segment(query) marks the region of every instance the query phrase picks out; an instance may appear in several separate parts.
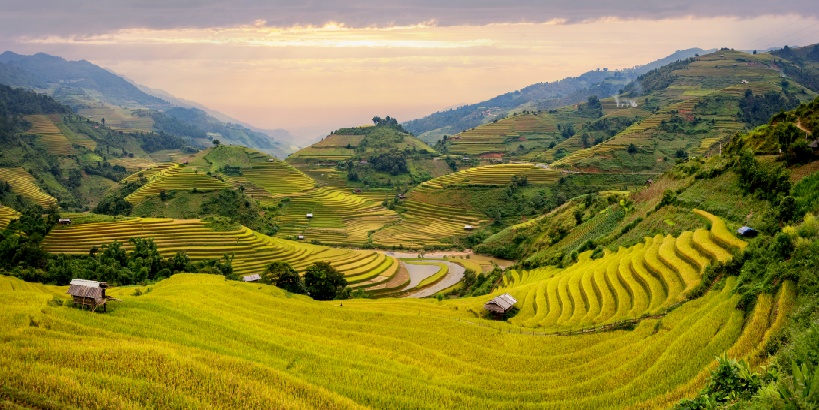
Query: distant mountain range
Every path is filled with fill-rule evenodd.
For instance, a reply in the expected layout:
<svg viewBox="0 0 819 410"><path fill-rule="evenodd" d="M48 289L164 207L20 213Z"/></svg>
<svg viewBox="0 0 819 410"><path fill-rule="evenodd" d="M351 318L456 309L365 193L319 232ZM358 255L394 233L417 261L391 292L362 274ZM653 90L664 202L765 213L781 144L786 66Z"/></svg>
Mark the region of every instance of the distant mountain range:
<svg viewBox="0 0 819 410"><path fill-rule="evenodd" d="M106 118L109 125L117 128L150 131L170 131L160 128L162 124L180 122L193 132L181 137L188 137L201 146L209 145L210 139L218 139L223 143L249 146L279 157L284 157L295 150L293 138L286 130L261 130L195 103L177 98L165 92L154 90L134 83L110 71L84 60L68 61L63 58L42 53L26 56L7 51L0 55L0 84L30 89L49 95L86 116ZM171 121L156 118L157 115L171 117ZM146 118L154 118L149 130L144 129L150 121ZM173 130L178 131L181 127L175 126Z"/></svg>
<svg viewBox="0 0 819 410"><path fill-rule="evenodd" d="M433 144L446 135L452 135L494 120L502 118L511 113L527 110L532 111L552 109L583 102L590 96L595 95L601 98L612 96L627 84L643 74L672 62L708 52L699 48L692 48L684 50L680 50L668 56L645 65L619 71L597 70L587 72L577 77L570 77L555 82L534 84L519 90L506 93L485 101L435 113L425 117L409 121L403 124L404 128L411 132L427 143Z"/></svg>

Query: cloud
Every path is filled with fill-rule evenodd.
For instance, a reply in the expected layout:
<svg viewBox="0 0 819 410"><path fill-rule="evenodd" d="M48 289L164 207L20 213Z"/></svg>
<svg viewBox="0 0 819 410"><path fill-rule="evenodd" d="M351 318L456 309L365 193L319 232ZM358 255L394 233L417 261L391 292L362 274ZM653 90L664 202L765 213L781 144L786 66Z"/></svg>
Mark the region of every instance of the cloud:
<svg viewBox="0 0 819 410"><path fill-rule="evenodd" d="M409 2L405 0L335 0L331 2L310 0L142 0L101 2L88 0L5 0L0 20L0 35L11 36L23 34L36 36L47 35L96 34L127 28L150 28L159 29L184 28L228 27L260 20L268 27L323 27L329 22L336 22L352 28L377 27L404 27L431 22L441 26L486 25L496 23L506 23L562 21L569 24L609 18L651 20L686 17L725 17L752 18L761 16L794 14L806 17L819 17L819 9L813 0L741 0L719 1L706 0L670 1L642 0L605 1L585 0L519 0L512 2L489 0L421 0Z"/></svg>

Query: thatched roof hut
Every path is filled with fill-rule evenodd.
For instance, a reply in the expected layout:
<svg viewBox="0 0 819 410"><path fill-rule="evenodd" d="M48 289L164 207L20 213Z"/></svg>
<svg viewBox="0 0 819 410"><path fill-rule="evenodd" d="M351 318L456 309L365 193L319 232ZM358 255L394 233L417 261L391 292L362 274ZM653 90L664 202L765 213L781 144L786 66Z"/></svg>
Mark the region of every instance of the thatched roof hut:
<svg viewBox="0 0 819 410"><path fill-rule="evenodd" d="M508 311L517 303L516 299L507 293L505 293L494 298L485 304L484 307L485 309L497 314L504 314Z"/></svg>
<svg viewBox="0 0 819 410"><path fill-rule="evenodd" d="M110 298L106 296L105 291L108 287L107 282L99 282L82 279L73 279L70 283L68 294L72 295L74 305L87 306L94 311L98 306L103 306L103 310L106 311L106 303Z"/></svg>

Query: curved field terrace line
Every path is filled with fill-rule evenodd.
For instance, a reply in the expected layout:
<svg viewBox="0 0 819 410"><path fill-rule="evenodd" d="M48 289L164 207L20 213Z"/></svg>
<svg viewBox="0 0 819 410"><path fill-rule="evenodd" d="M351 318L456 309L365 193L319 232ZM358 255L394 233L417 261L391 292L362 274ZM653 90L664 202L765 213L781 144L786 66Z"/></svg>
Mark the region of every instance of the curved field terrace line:
<svg viewBox="0 0 819 410"><path fill-rule="evenodd" d="M462 280L464 276L465 268L458 264L451 262L444 261L443 263L449 267L449 273L441 280L437 283L431 286L419 291L406 296L409 298L421 298L431 296L440 291L455 285ZM419 267L424 265L415 265ZM411 265L407 264L408 268Z"/></svg>
<svg viewBox="0 0 819 410"><path fill-rule="evenodd" d="M402 291L411 289L417 286L425 279L434 275L441 269L438 266L430 264L417 264L412 262L408 262L400 261L406 268L410 276L410 283L402 289ZM422 259L419 259L418 262L426 262Z"/></svg>

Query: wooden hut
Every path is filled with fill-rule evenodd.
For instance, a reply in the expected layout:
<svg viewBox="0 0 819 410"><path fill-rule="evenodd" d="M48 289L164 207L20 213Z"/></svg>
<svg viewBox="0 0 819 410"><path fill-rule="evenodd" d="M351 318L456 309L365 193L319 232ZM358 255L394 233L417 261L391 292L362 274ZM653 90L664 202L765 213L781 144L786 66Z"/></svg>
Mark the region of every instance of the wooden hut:
<svg viewBox="0 0 819 410"><path fill-rule="evenodd" d="M468 224L464 226L464 230L469 231L471 231L475 228L471 225Z"/></svg>
<svg viewBox="0 0 819 410"><path fill-rule="evenodd" d="M63 225L70 225L71 223L71 219L69 218L62 218L58 219L58 224Z"/></svg>
<svg viewBox="0 0 819 410"><path fill-rule="evenodd" d="M252 274L254 275L249 275L243 276L243 281L246 282L257 282L261 280L261 278L260 274Z"/></svg>
<svg viewBox="0 0 819 410"><path fill-rule="evenodd" d="M507 293L505 293L494 298L485 304L484 307L487 310L495 314L495 316L501 316L505 314L517 303L516 299Z"/></svg>
<svg viewBox="0 0 819 410"><path fill-rule="evenodd" d="M307 213L306 216L307 219L309 219L313 218L313 213L311 212L312 213Z"/></svg>
<svg viewBox="0 0 819 410"><path fill-rule="evenodd" d="M87 306L93 311L100 306L103 306L103 311L107 311L106 303L111 298L106 296L105 292L108 287L108 283L81 279L73 279L70 283L68 294L72 295L74 305Z"/></svg>

